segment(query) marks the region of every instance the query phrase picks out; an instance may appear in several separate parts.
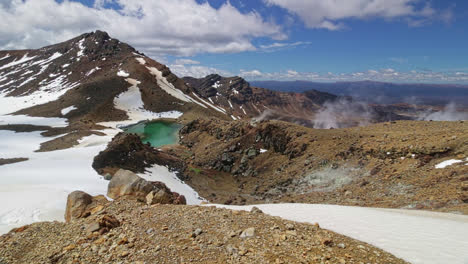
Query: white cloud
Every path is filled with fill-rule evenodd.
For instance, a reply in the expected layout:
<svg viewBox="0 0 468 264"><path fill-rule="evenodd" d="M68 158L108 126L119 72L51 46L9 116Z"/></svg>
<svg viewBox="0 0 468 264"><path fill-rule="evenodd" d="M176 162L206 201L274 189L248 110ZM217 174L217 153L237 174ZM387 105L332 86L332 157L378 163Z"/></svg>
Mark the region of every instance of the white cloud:
<svg viewBox="0 0 468 264"><path fill-rule="evenodd" d="M254 78L263 77L266 75L258 70L253 70L249 71L241 70L240 72L240 76L243 76L245 78Z"/></svg>
<svg viewBox="0 0 468 264"><path fill-rule="evenodd" d="M175 60L174 64L181 65L193 65L200 64L200 62L198 61L193 60L189 59L179 59Z"/></svg>
<svg viewBox="0 0 468 264"><path fill-rule="evenodd" d="M304 46L312 44L311 42L307 42L300 41L291 43L281 42L275 42L271 44L265 45L260 45L259 48L264 51L274 51L282 49L291 47Z"/></svg>
<svg viewBox="0 0 468 264"><path fill-rule="evenodd" d="M211 74L218 74L222 76L231 76L235 75L228 71L206 66L198 65L193 65L175 64L176 63L168 65L171 71L179 77L184 77L188 76L197 78L201 78Z"/></svg>
<svg viewBox="0 0 468 264"><path fill-rule="evenodd" d="M199 4L194 0L96 0L94 7L87 7L80 3L71 1L65 1L58 3L53 0L0 0L0 49L34 48L66 40L82 33L99 29L107 31L110 35L128 43L151 56L158 56L162 54L185 55L192 55L198 53L222 53L247 51L257 49L250 41L258 37L264 37L280 40L286 38L280 26L266 21L256 12L242 13L228 2L217 9L210 6L207 2ZM120 6L119 11L107 8L109 3Z"/></svg>
<svg viewBox="0 0 468 264"><path fill-rule="evenodd" d="M394 69L371 70L359 72L343 73L336 74L329 72L325 73L309 72L298 72L293 70L289 70L281 72L262 72L258 70L252 71L241 71L239 75L249 80L282 80L286 81L297 80L315 81L320 82L353 81L362 81L367 80L389 82L396 82L447 83L468 83L468 72L462 72L458 71L454 72L442 72L420 71L413 70L405 72L401 72Z"/></svg>
<svg viewBox="0 0 468 264"><path fill-rule="evenodd" d="M299 75L300 74L296 71L292 70L288 70L287 73L287 77L292 78L293 78Z"/></svg>
<svg viewBox="0 0 468 264"><path fill-rule="evenodd" d="M365 19L375 17L387 19L402 18L406 18L408 23L411 25L426 23L432 19L436 19L446 21L450 21L453 15L450 9L439 12L432 8L428 1L424 0L426 4L421 6L421 0L335 0L331 1L321 0L263 0L266 4L279 6L300 17L307 27L312 28L322 28L330 30L338 30L344 28L344 24L338 21L346 19Z"/></svg>

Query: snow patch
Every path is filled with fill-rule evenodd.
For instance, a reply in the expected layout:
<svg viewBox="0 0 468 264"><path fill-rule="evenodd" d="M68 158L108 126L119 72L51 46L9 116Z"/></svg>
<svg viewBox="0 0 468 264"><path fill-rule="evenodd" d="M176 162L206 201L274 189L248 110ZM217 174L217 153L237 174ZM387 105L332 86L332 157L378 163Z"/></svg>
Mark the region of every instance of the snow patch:
<svg viewBox="0 0 468 264"><path fill-rule="evenodd" d="M31 60L35 58L37 56L28 57L28 53L26 53L21 59L17 60L15 59L14 61L4 65L0 67L0 70L12 67L26 62Z"/></svg>
<svg viewBox="0 0 468 264"><path fill-rule="evenodd" d="M125 121L107 122L99 123L105 126L117 128L120 126L122 126L134 124L144 120L150 120L164 118L171 118L175 119L180 117L183 113L177 111L173 111L158 113L152 112L144 109L144 103L142 99L142 95L138 86L140 83L139 81L131 78L127 78L126 80L131 86L128 90L118 95L114 100L115 108L126 112L129 118Z"/></svg>
<svg viewBox="0 0 468 264"><path fill-rule="evenodd" d="M205 104L209 106L215 110L221 113L226 114L227 114L226 110L223 109L223 108L215 106L214 104L211 104L194 93L192 93L194 96Z"/></svg>
<svg viewBox="0 0 468 264"><path fill-rule="evenodd" d="M12 57L8 54L7 53L4 57L0 58L0 61L10 57Z"/></svg>
<svg viewBox="0 0 468 264"><path fill-rule="evenodd" d="M233 106L230 100L228 100L228 102L231 108L233 108Z"/></svg>
<svg viewBox="0 0 468 264"><path fill-rule="evenodd" d="M5 125L22 124L38 126L63 127L67 127L68 123L67 119L62 118L48 117L36 117L24 115L2 115L4 116L0 116L0 125Z"/></svg>
<svg viewBox="0 0 468 264"><path fill-rule="evenodd" d="M241 107L240 107L244 114L247 115L247 114L244 108L243 107L242 105Z"/></svg>
<svg viewBox="0 0 468 264"><path fill-rule="evenodd" d="M71 106L66 108L65 108L61 110L61 114L64 116L68 114L70 112L77 109L75 106Z"/></svg>
<svg viewBox="0 0 468 264"><path fill-rule="evenodd" d="M143 58L139 57L136 58L136 59L141 65L145 65L146 63L146 62Z"/></svg>
<svg viewBox="0 0 468 264"><path fill-rule="evenodd" d="M211 86L216 89L217 89L222 86L218 80L216 83Z"/></svg>
<svg viewBox="0 0 468 264"><path fill-rule="evenodd" d="M82 39L78 42L79 51L77 53L77 61L80 61L82 56L84 55L84 50L85 48L83 44L84 44L85 39L84 38Z"/></svg>
<svg viewBox="0 0 468 264"><path fill-rule="evenodd" d="M86 73L86 76L90 76L90 75L99 70L101 70L101 68L100 67L96 67L90 70L90 71Z"/></svg>
<svg viewBox="0 0 468 264"><path fill-rule="evenodd" d="M119 70L117 73L117 76L123 77L125 78L130 76L131 75L123 70Z"/></svg>
<svg viewBox="0 0 468 264"><path fill-rule="evenodd" d="M17 88L21 87L26 84L36 79L38 77L32 76L30 77L24 81L20 84L19 84Z"/></svg>
<svg viewBox="0 0 468 264"><path fill-rule="evenodd" d="M452 160L447 160L440 163L436 165L435 166L436 169L442 169L457 163L463 162L462 160L450 159Z"/></svg>
<svg viewBox="0 0 468 264"><path fill-rule="evenodd" d="M268 151L269 150L264 149L260 149L260 153L264 153Z"/></svg>
<svg viewBox="0 0 468 264"><path fill-rule="evenodd" d="M40 83L41 87L36 91L30 94L23 96L8 96L8 91L0 91L0 115L3 115L11 113L30 107L37 105L44 104L49 102L54 101L64 94L69 90L79 85L79 83L70 83L65 80L65 76L61 76L45 84L45 80Z"/></svg>
<svg viewBox="0 0 468 264"><path fill-rule="evenodd" d="M62 68L66 68L70 66L71 65L67 63L67 64L62 65Z"/></svg>
<svg viewBox="0 0 468 264"><path fill-rule="evenodd" d="M178 89L164 77L161 71L154 67L146 67L149 71L151 74L155 76L159 87L165 91L165 92L174 97L184 102L192 102L197 104L205 108L207 108L206 106L199 102L195 100L191 97L185 94L180 90Z"/></svg>

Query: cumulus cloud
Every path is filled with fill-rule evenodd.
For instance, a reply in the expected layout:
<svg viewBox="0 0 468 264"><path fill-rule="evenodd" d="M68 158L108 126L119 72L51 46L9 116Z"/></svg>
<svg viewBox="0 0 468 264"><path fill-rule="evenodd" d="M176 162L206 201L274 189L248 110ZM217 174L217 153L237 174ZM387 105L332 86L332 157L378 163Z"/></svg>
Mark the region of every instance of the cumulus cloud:
<svg viewBox="0 0 468 264"><path fill-rule="evenodd" d="M96 0L93 6L89 7L74 1L34 0L0 0L0 49L36 48L68 39L84 32L89 32L98 29L105 30L111 35L134 46L141 51L151 56L157 56L163 54L182 55L186 56L198 53L223 53L247 51L257 49L250 41L258 37L264 37L281 40L286 37L282 31L281 27L271 22L266 22L257 12L242 13L228 2L215 9L206 2L200 4L193 0ZM119 8L115 9L108 8L109 4Z"/></svg>
<svg viewBox="0 0 468 264"><path fill-rule="evenodd" d="M366 19L375 17L387 19L403 18L412 26L422 25L432 20L442 20L446 22L451 20L453 16L450 8L439 12L431 6L428 0L422 6L420 0L397 0L393 1L385 0L336 0L332 1L314 0L264 0L265 4L279 6L298 16L305 24L308 28L322 28L330 30L338 30L346 27L341 20L348 19Z"/></svg>

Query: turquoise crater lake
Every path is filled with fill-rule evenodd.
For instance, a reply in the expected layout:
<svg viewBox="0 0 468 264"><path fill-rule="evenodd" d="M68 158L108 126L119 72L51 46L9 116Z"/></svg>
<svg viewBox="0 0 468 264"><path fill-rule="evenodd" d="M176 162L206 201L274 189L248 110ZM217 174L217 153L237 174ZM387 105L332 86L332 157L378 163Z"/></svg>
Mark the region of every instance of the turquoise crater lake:
<svg viewBox="0 0 468 264"><path fill-rule="evenodd" d="M154 147L159 147L164 145L175 144L178 142L178 132L182 126L178 123L163 121L154 121L156 122L141 123L128 127L124 129L125 133L133 133L139 135L141 138L143 143L148 143Z"/></svg>

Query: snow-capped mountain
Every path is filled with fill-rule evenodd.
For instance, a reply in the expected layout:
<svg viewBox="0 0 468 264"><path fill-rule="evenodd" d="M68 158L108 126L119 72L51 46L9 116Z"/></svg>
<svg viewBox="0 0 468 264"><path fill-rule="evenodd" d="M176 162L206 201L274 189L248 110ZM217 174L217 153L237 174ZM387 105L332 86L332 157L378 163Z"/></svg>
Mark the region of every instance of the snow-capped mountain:
<svg viewBox="0 0 468 264"><path fill-rule="evenodd" d="M70 123L93 123L142 119L150 119L159 116L155 113L177 112L181 114L186 112L229 118L226 114L219 113L216 107L199 99L186 85L165 66L143 55L130 46L112 38L106 32L96 31L97 32L84 34L68 41L36 50L0 51L0 93L2 105L2 115L10 113L49 117L66 117Z"/></svg>

